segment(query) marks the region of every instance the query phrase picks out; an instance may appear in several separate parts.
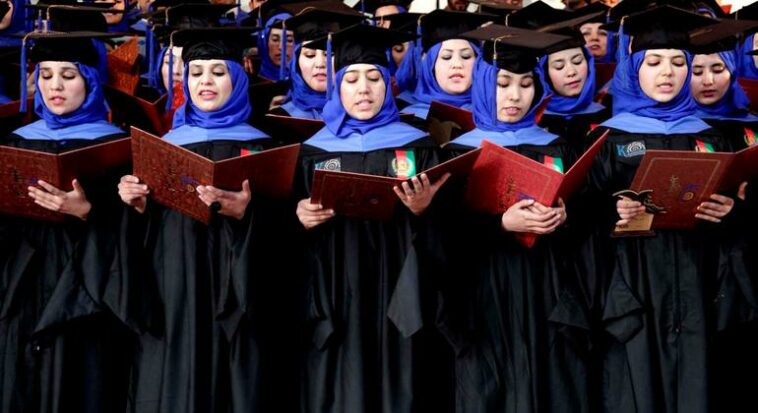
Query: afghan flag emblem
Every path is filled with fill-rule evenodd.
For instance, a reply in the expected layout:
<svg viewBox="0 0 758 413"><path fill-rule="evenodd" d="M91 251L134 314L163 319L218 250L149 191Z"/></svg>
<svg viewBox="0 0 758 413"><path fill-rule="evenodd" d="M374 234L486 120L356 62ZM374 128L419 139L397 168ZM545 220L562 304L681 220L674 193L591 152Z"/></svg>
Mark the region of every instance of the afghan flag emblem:
<svg viewBox="0 0 758 413"><path fill-rule="evenodd" d="M240 156L245 156L255 154L259 152L260 151L246 149L242 148L241 150L240 148Z"/></svg>
<svg viewBox="0 0 758 413"><path fill-rule="evenodd" d="M745 135L744 136L745 141L748 146L749 147L755 145L758 141L755 132L748 128L744 128Z"/></svg>
<svg viewBox="0 0 758 413"><path fill-rule="evenodd" d="M696 152L707 153L711 153L715 152L714 148L713 148L712 144L700 140L696 140L696 149L695 147Z"/></svg>
<svg viewBox="0 0 758 413"><path fill-rule="evenodd" d="M549 167L558 172L563 173L564 173L564 166L561 158L558 158L545 155L544 157L543 164Z"/></svg>
<svg viewBox="0 0 758 413"><path fill-rule="evenodd" d="M392 162L392 169L396 177L410 178L416 175L416 164L414 150L395 150L395 157Z"/></svg>

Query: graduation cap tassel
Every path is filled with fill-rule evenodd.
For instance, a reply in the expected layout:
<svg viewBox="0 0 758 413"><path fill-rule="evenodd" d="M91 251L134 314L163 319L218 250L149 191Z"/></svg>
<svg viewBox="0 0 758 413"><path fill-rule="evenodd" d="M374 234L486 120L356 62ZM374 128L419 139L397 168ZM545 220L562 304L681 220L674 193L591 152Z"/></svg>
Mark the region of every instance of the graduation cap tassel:
<svg viewBox="0 0 758 413"><path fill-rule="evenodd" d="M281 53L280 55L279 80L285 80L287 76L286 75L286 55L287 50L286 46L287 42L287 33L286 22L282 21L282 34L280 38L281 40L280 45Z"/></svg>
<svg viewBox="0 0 758 413"><path fill-rule="evenodd" d="M21 83L20 88L20 113L26 113L27 111L28 90L27 85L27 52L26 48L27 42L27 37L25 36L22 41L21 49L20 80Z"/></svg>
<svg viewBox="0 0 758 413"><path fill-rule="evenodd" d="M237 27L241 27L241 23L242 19L239 17L243 15L242 14L241 2L242 1L238 0L236 5L237 11L236 19L235 24Z"/></svg>
<svg viewBox="0 0 758 413"><path fill-rule="evenodd" d="M327 100L331 99L332 92L333 76L333 70L332 47L332 35L333 34L329 33L327 39L326 51L327 67Z"/></svg>
<svg viewBox="0 0 758 413"><path fill-rule="evenodd" d="M149 26L146 31L145 39L146 45L146 53L148 72L148 86L152 88L157 88L157 80L155 77L155 62L154 49L153 34L152 30Z"/></svg>
<svg viewBox="0 0 758 413"><path fill-rule="evenodd" d="M173 39L173 34L172 32L167 52L169 54L168 65L168 75L169 79L168 86L167 90L168 96L166 104L166 111L167 113L171 110L173 102L173 92L174 88L173 75L173 66L174 62L173 53L174 46Z"/></svg>

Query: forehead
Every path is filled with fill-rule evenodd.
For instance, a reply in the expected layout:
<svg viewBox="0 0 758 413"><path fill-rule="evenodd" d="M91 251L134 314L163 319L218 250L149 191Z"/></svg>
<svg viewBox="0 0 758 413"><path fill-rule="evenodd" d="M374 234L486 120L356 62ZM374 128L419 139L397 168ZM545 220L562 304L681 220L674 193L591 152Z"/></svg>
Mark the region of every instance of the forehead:
<svg viewBox="0 0 758 413"><path fill-rule="evenodd" d="M354 64L347 66L345 72L357 72L361 73L366 72L377 70L379 70L376 65L361 63L359 64Z"/></svg>
<svg viewBox="0 0 758 413"><path fill-rule="evenodd" d="M60 69L71 69L78 70L77 66L72 62L50 61L43 61L39 63L41 69L53 69L51 70Z"/></svg>
<svg viewBox="0 0 758 413"><path fill-rule="evenodd" d="M565 49L558 52L553 53L548 56L549 60L568 58L578 55L583 54L582 48L577 47L575 48Z"/></svg>
<svg viewBox="0 0 758 413"><path fill-rule="evenodd" d="M724 62L718 53L712 54L699 54L694 56L693 61L693 65L703 65L724 64Z"/></svg>
<svg viewBox="0 0 758 413"><path fill-rule="evenodd" d="M581 25L580 28L580 30L589 29L599 29L602 24L603 23L595 22L589 22L591 23L586 23Z"/></svg>
<svg viewBox="0 0 758 413"><path fill-rule="evenodd" d="M663 57L686 57L683 51L679 49L650 49L645 51L645 57L653 55Z"/></svg>
<svg viewBox="0 0 758 413"><path fill-rule="evenodd" d="M509 71L505 69L499 69L498 72L498 77L502 77L504 76L511 77L515 79L520 79L526 77L533 77L533 72L529 72L521 74L517 74Z"/></svg>
<svg viewBox="0 0 758 413"><path fill-rule="evenodd" d="M470 44L467 40L461 39L449 39L441 42L441 49L445 49L458 50L462 49L471 48Z"/></svg>
<svg viewBox="0 0 758 413"><path fill-rule="evenodd" d="M190 67L198 67L202 68L207 67L213 67L218 65L222 65L226 68L226 63L224 60L216 59L212 59L208 60L192 60L189 64Z"/></svg>

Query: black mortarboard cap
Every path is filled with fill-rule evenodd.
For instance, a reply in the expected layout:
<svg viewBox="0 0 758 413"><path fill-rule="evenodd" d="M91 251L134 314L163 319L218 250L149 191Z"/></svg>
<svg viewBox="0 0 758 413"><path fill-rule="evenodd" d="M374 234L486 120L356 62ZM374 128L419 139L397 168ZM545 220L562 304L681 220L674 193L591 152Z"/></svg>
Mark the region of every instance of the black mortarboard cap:
<svg viewBox="0 0 758 413"><path fill-rule="evenodd" d="M389 28L393 30L404 31L416 34L419 20L424 15L420 13L413 13L407 12L405 13L400 13L383 16L374 20L379 24L383 21L389 21L390 25Z"/></svg>
<svg viewBox="0 0 758 413"><path fill-rule="evenodd" d="M724 10L715 0L695 0L691 3L693 3L694 11L699 14L707 15L707 17L722 18L728 17L727 13Z"/></svg>
<svg viewBox="0 0 758 413"><path fill-rule="evenodd" d="M588 5L575 10L575 16L593 15L598 12L602 12L601 14L594 17L585 23L607 23L609 18L609 14L611 9L610 7L601 2L596 2Z"/></svg>
<svg viewBox="0 0 758 413"><path fill-rule="evenodd" d="M387 49L395 45L415 39L415 35L405 32L396 31L363 24L357 24L325 37L309 43L309 47L326 51L329 38L331 36L332 50L334 58L334 70L337 71L346 66L361 63L388 66Z"/></svg>
<svg viewBox="0 0 758 413"><path fill-rule="evenodd" d="M540 57L545 54L548 49L569 39L567 36L499 25L490 25L462 34L465 38L484 41L483 58L487 61L502 69L519 74L532 71L537 64Z"/></svg>
<svg viewBox="0 0 758 413"><path fill-rule="evenodd" d="M632 36L631 43L632 51L651 49L690 49L689 32L704 27L718 23L717 20L671 6L661 6L631 15L623 20L625 34Z"/></svg>
<svg viewBox="0 0 758 413"><path fill-rule="evenodd" d="M691 45L690 49L693 53L702 54L709 54L727 51L734 50L738 42L738 37L744 33L754 32L758 26L758 21L748 20L721 20L718 24L710 25L690 32L690 41Z"/></svg>
<svg viewBox="0 0 758 413"><path fill-rule="evenodd" d="M210 4L206 2L200 3L189 2L189 3L176 4L161 8L148 14L149 17L153 24L158 24L176 29L182 29L212 27L217 27L222 16L227 13L236 6L234 4L226 5L218 5Z"/></svg>
<svg viewBox="0 0 758 413"><path fill-rule="evenodd" d="M580 47L584 45L585 41L580 29L581 25L592 21L599 16L605 15L601 10L596 12L584 15L560 22L540 27L537 31L562 35L570 37L566 41L550 46L545 52L548 54L571 48Z"/></svg>
<svg viewBox="0 0 758 413"><path fill-rule="evenodd" d="M573 12L565 10L556 9L541 1L537 1L529 5L506 16L505 22L507 26L528 29L535 29L539 27L567 20L574 17Z"/></svg>
<svg viewBox="0 0 758 413"><path fill-rule="evenodd" d="M473 0L470 2L479 5L479 12L497 16L501 18L497 21L501 23L503 22L502 18L511 13L522 8L523 1L519 0L518 1L498 0Z"/></svg>
<svg viewBox="0 0 758 413"><path fill-rule="evenodd" d="M363 15L357 12L340 2L328 1L321 1L317 2L298 3L281 7L294 16L283 22L287 29L293 31L295 42L301 43L304 41L314 40L341 29L359 23L365 19Z"/></svg>
<svg viewBox="0 0 758 413"><path fill-rule="evenodd" d="M115 5L115 3L72 3L60 2L47 2L26 6L29 8L36 9L47 23L47 30L64 32L81 31L106 32L108 28L107 22L103 12ZM108 12L115 13L123 13L123 10L114 10Z"/></svg>
<svg viewBox="0 0 758 413"><path fill-rule="evenodd" d="M99 32L78 31L69 33L57 32L34 32L25 36L25 40L26 44L32 44L29 48L29 60L35 63L43 61L61 61L78 62L93 67L97 67L99 62L99 55L92 41L94 39L106 39L119 35Z"/></svg>
<svg viewBox="0 0 758 413"><path fill-rule="evenodd" d="M758 20L758 2L754 2L747 6L741 8L735 12L730 15L732 18L742 20Z"/></svg>
<svg viewBox="0 0 758 413"><path fill-rule="evenodd" d="M254 45L256 40L253 35L258 29L254 28L220 27L214 28L186 29L173 32L170 39L173 46L182 47L182 59L185 63L195 60L208 60L215 59L241 62L245 48Z"/></svg>
<svg viewBox="0 0 758 413"><path fill-rule="evenodd" d="M460 34L466 32L473 30L484 24L495 20L497 16L456 11L436 10L421 17L422 46L425 51L436 44L451 39L460 38Z"/></svg>

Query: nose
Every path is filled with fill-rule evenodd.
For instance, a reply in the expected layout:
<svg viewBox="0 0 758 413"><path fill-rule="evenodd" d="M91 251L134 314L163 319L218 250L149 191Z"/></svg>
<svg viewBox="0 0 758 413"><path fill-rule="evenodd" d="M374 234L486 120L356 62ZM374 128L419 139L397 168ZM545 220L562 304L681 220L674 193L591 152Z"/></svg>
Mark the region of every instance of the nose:
<svg viewBox="0 0 758 413"><path fill-rule="evenodd" d="M53 90L58 91L63 89L63 81L60 75L54 75L51 80L49 84L50 89Z"/></svg>
<svg viewBox="0 0 758 413"><path fill-rule="evenodd" d="M661 62L661 75L668 77L671 77L673 74L673 65L670 60L665 60Z"/></svg>
<svg viewBox="0 0 758 413"><path fill-rule="evenodd" d="M521 92L520 87L519 87L512 85L511 86L507 88L505 92L506 94L506 99L510 102L516 103L520 102L521 98Z"/></svg>
<svg viewBox="0 0 758 413"><path fill-rule="evenodd" d="M451 60L451 67L454 68L463 68L463 61L462 57L458 54L455 54Z"/></svg>
<svg viewBox="0 0 758 413"><path fill-rule="evenodd" d="M213 84L213 78L211 72L211 70L206 70L205 72L204 70L200 78L200 84L203 85L209 85Z"/></svg>
<svg viewBox="0 0 758 413"><path fill-rule="evenodd" d="M315 67L318 68L325 68L326 66L326 56L324 52L319 51L316 56L315 63Z"/></svg>
<svg viewBox="0 0 758 413"><path fill-rule="evenodd" d="M714 74L710 71L706 70L703 75L703 84L707 86L713 85L714 81Z"/></svg>
<svg viewBox="0 0 758 413"><path fill-rule="evenodd" d="M567 77L571 78L575 77L578 73L578 71L576 67L572 64L568 64L567 67L567 71L566 73Z"/></svg>

